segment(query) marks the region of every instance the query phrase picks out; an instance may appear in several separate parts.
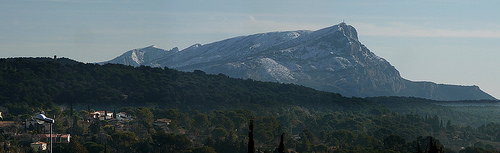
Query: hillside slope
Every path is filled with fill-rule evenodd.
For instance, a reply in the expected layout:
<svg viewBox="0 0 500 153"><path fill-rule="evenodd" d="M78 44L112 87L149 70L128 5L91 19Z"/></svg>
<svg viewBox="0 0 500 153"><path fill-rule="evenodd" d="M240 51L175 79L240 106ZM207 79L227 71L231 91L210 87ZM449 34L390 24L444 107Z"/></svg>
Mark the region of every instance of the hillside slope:
<svg viewBox="0 0 500 153"><path fill-rule="evenodd" d="M353 110L361 110L382 109L382 106L359 98L347 98L337 94L319 91L298 85L263 82L246 79L234 79L222 74L216 75L209 75L201 71L189 72L183 72L167 68L135 67L118 64L108 64L104 65L92 64L85 64L65 59L35 58L37 59L0 59L0 86L5 90L0 90L0 101L14 114L25 112L28 106L36 106L40 108L45 108L55 104L73 104L77 106L83 106L90 105L94 108L133 106L157 106L192 110L209 111L215 109L219 110L240 108L249 109L270 109L285 106L299 106L313 108L317 110L333 111L340 110L346 111Z"/></svg>

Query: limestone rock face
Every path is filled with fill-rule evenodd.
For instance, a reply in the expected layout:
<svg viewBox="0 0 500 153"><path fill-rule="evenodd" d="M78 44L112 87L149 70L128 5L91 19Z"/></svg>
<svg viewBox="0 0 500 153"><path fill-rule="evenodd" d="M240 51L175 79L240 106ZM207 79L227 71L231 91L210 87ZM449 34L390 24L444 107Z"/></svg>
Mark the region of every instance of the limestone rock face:
<svg viewBox="0 0 500 153"><path fill-rule="evenodd" d="M116 63L135 66L143 65L155 67L167 67L183 71L201 70L207 73L217 74L221 73L235 78L247 78L255 80L297 84L325 91L339 93L345 96L367 97L376 96L405 96L418 97L439 100L464 100L493 99L495 98L482 91L476 86L441 85L430 82L413 82L402 78L397 70L386 60L376 55L360 42L355 28L344 23L314 31L292 31L263 33L232 38L204 45L196 44L180 51L176 48L165 50L153 46L129 51L118 57L105 63Z"/></svg>

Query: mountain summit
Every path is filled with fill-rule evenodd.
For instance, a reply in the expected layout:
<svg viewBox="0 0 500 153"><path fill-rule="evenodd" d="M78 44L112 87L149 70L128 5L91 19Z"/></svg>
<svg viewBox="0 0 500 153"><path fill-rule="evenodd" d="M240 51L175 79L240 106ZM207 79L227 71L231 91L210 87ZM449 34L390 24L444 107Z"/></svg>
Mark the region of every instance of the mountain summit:
<svg viewBox="0 0 500 153"><path fill-rule="evenodd" d="M358 40L356 28L341 22L340 24L314 31L305 30L263 33L232 38L204 45L196 44L181 51L176 48L165 50L153 46L129 51L118 57L105 63L116 63L135 66L143 65L157 67L167 67L185 71L201 70L213 74L223 73L231 77L242 78L248 78L256 80L297 84L325 91L333 92L348 96L368 97L375 96L405 96L418 97L439 100L462 100L495 99L475 86L466 86L446 85L429 82L412 82L401 77L399 73L389 62L373 53Z"/></svg>

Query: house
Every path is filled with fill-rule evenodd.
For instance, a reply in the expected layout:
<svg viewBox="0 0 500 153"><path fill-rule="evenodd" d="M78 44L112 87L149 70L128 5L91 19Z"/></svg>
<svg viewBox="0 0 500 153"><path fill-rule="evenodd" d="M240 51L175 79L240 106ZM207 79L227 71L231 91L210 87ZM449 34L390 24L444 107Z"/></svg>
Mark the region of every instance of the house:
<svg viewBox="0 0 500 153"><path fill-rule="evenodd" d="M50 124L39 124L37 121L33 120L26 120L24 123L25 128L29 130L32 130L36 128L37 127L41 127L43 131L41 132L48 133L50 132Z"/></svg>
<svg viewBox="0 0 500 153"><path fill-rule="evenodd" d="M29 129L31 126L33 128L37 126L38 124L38 122L34 120L26 120L25 124L25 128Z"/></svg>
<svg viewBox="0 0 500 153"><path fill-rule="evenodd" d="M178 134L186 134L187 132L187 130L183 129L178 129Z"/></svg>
<svg viewBox="0 0 500 153"><path fill-rule="evenodd" d="M293 140L297 140L296 141L301 139L301 137L297 134L296 135L292 135L291 137Z"/></svg>
<svg viewBox="0 0 500 153"><path fill-rule="evenodd" d="M34 142L29 145L34 149L35 152L47 150L47 143L38 141L36 142Z"/></svg>
<svg viewBox="0 0 500 153"><path fill-rule="evenodd" d="M131 115L128 114L124 112L120 112L116 114L116 119L120 121L128 120L132 120L132 119Z"/></svg>
<svg viewBox="0 0 500 153"><path fill-rule="evenodd" d="M97 111L90 114L94 117L92 118L99 118L99 120L103 120L105 119L107 120L112 118L113 114L113 112L105 111Z"/></svg>
<svg viewBox="0 0 500 153"><path fill-rule="evenodd" d="M167 127L171 122L171 120L170 119L162 118L163 119L158 119L155 121L154 121L153 125L159 126L162 127Z"/></svg>
<svg viewBox="0 0 500 153"><path fill-rule="evenodd" d="M168 126L171 122L171 120L169 119L163 118L161 119L157 119L157 120L153 122L153 125L161 127L166 133L169 129Z"/></svg>
<svg viewBox="0 0 500 153"><path fill-rule="evenodd" d="M70 134L52 134L52 138L53 143L69 143L71 138ZM35 138L34 136L33 141L37 141L50 142L49 137L50 139L50 134L37 134L39 135L35 135Z"/></svg>
<svg viewBox="0 0 500 153"><path fill-rule="evenodd" d="M17 131L16 133L14 129L13 131L11 130L16 128L11 128L15 126L15 122L13 121L0 121L0 133L2 133L16 135ZM13 132L15 133L12 133Z"/></svg>
<svg viewBox="0 0 500 153"><path fill-rule="evenodd" d="M129 132L131 128L131 125L125 124L118 124L115 126L116 130L119 130L123 132Z"/></svg>
<svg viewBox="0 0 500 153"><path fill-rule="evenodd" d="M15 124L15 122L13 121L0 121L0 128L4 128L12 126L16 125Z"/></svg>
<svg viewBox="0 0 500 153"><path fill-rule="evenodd" d="M0 142L0 147L10 147L11 143L8 141L4 141L6 142Z"/></svg>
<svg viewBox="0 0 500 153"><path fill-rule="evenodd" d="M5 136L6 135L12 136L16 136L18 135L20 131L16 130L17 129L22 126L19 124L17 124L13 121L0 121L0 133Z"/></svg>

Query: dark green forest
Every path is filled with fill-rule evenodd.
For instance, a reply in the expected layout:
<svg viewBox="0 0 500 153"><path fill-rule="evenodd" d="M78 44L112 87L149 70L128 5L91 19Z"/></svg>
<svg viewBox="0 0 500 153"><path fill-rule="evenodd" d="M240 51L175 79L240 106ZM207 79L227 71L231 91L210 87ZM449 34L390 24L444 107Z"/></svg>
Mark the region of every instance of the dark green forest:
<svg viewBox="0 0 500 153"><path fill-rule="evenodd" d="M317 91L306 87L289 84L284 84L261 82L248 79L232 79L222 74L216 75L208 75L201 71L190 72L182 72L167 68L135 67L115 64L100 65L96 64L85 64L65 59L54 60L46 58L37 59L7 59L0 61L2 70L0 84L5 90L0 91L0 101L11 110L14 115L25 112L29 105L37 106L41 108L49 108L52 104L65 105L69 104L98 107L105 103L105 107L118 106L143 106L177 108L183 110L195 110L206 112L215 109L219 110L239 108L258 110L272 109L286 105L295 105L306 106L323 111L357 111L373 109L384 109L382 106L359 98L345 98L338 94Z"/></svg>
<svg viewBox="0 0 500 153"><path fill-rule="evenodd" d="M4 121L15 121L19 123L15 128L3 128L0 140L11 143L10 147L2 147L0 151L31 152L28 141L19 138L8 133L24 133L28 135L42 133L41 127L22 128L22 122L28 121L32 115L43 111L57 119L53 129L58 133L71 133L72 141L67 144L56 144L53 152L212 152L231 153L248 151L249 122L253 119L255 146L256 150L263 152L278 152L280 137L284 132L284 145L288 150L296 152L476 152L498 152L500 148L500 140L499 107L456 107L437 105L444 102L408 97L373 97L367 98L345 97L338 94L319 91L299 85L263 82L246 79L230 78L223 74L207 74L201 71L183 72L167 68L136 67L114 64L86 64L64 58L57 59L45 58L13 58L0 60L0 108ZM105 110L115 112L125 112L135 118L125 124L133 129L127 132L118 130L113 120L89 119L89 113L98 110ZM167 129L155 126L155 120L168 117L171 121ZM472 103L485 101L468 101ZM488 101L495 104L499 101Z"/></svg>

